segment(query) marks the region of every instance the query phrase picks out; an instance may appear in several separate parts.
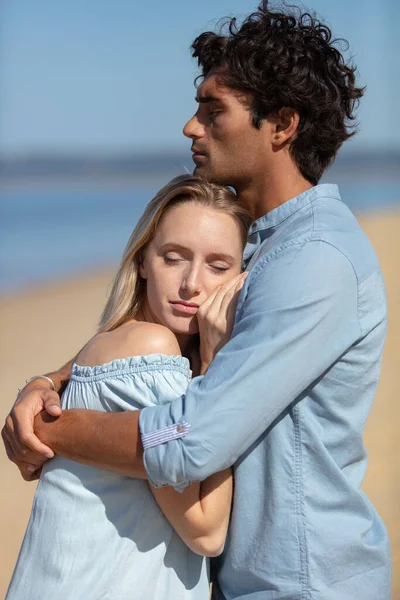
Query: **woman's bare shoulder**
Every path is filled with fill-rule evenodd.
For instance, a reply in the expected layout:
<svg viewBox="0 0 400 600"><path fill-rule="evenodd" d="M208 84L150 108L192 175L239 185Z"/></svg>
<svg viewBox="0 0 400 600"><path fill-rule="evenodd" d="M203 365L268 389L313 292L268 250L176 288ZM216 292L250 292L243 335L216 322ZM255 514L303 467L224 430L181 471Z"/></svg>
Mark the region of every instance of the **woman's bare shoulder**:
<svg viewBox="0 0 400 600"><path fill-rule="evenodd" d="M79 365L92 366L103 364L119 358L124 358L132 356L143 356L152 354L181 355L180 348L175 334L167 328L160 324L132 321L110 332L99 333L92 338L81 351L76 360Z"/></svg>
<svg viewBox="0 0 400 600"><path fill-rule="evenodd" d="M127 330L127 343L132 350L137 348L138 354L143 355L157 353L172 355L180 355L181 353L178 341L174 333L166 327L160 324L143 322L135 322L130 325Z"/></svg>

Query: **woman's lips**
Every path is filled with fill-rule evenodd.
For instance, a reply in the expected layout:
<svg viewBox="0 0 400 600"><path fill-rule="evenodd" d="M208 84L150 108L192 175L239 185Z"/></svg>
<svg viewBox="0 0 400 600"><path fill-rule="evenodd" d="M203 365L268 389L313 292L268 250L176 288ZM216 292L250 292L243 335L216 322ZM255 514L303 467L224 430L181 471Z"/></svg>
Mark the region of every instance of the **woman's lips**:
<svg viewBox="0 0 400 600"><path fill-rule="evenodd" d="M178 302L171 302L172 305L175 311L188 315L193 315L197 313L199 306L194 304Z"/></svg>

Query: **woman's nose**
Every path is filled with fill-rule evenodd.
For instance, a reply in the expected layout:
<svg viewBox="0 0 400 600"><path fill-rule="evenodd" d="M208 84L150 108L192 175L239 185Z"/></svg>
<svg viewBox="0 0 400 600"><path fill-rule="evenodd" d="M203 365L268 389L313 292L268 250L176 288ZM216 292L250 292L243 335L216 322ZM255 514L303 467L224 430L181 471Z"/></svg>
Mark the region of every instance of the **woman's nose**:
<svg viewBox="0 0 400 600"><path fill-rule="evenodd" d="M187 294L192 295L199 294L201 286L200 279L200 275L198 269L194 268L189 268L184 275L181 284L181 289Z"/></svg>

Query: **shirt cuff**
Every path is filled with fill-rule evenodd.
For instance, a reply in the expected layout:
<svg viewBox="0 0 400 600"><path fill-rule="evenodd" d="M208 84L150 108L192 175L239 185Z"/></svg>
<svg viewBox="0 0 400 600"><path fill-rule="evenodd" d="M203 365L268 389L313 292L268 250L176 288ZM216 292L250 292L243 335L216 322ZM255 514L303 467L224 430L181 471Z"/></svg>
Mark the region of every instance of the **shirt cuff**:
<svg viewBox="0 0 400 600"><path fill-rule="evenodd" d="M141 409L139 419L139 425L144 452L143 458L144 464L150 483L155 487L172 486L176 490L181 492L191 483L182 477L182 466L183 454L181 445L183 439L188 435L191 425L182 419L175 422L170 413L169 405L155 406ZM180 465L180 469L175 468Z"/></svg>
<svg viewBox="0 0 400 600"><path fill-rule="evenodd" d="M146 450L152 447L174 440L182 438L186 436L191 425L185 422L180 422L180 423L167 426L157 430L146 433L142 433L142 441L143 449Z"/></svg>

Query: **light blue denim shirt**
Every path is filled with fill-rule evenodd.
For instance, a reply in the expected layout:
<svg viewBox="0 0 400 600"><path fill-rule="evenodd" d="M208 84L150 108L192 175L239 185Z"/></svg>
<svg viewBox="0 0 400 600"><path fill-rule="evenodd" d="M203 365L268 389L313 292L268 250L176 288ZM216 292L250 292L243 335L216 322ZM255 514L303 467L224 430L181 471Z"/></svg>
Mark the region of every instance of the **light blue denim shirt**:
<svg viewBox="0 0 400 600"><path fill-rule="evenodd" d="M172 485L180 490L192 480L203 480L211 474L234 464L235 490L230 530L223 555L216 562L215 598L227 600L390 600L390 545L384 524L361 489L367 460L361 435L376 391L387 324L387 311L384 285L377 258L369 242L350 210L342 203L336 186L326 184L315 187L264 215L252 225L246 252L249 272L238 303L236 321L231 341L219 352L205 376L193 379L185 395L168 405L143 409L140 419L146 470L151 481L158 485Z"/></svg>

